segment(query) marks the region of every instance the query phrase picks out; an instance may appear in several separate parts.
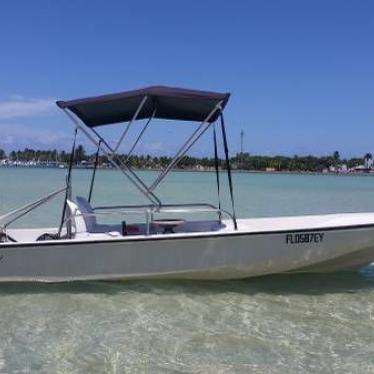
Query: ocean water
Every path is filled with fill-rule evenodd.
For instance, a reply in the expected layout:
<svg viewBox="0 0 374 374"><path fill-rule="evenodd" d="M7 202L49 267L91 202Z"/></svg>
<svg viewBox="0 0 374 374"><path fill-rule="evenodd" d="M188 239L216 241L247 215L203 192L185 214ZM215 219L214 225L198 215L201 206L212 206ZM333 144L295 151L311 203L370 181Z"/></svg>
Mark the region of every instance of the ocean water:
<svg viewBox="0 0 374 374"><path fill-rule="evenodd" d="M0 284L0 373L304 373L374 373L374 269L370 266L361 271L314 275L278 275L246 280L218 282L144 282L82 282L62 284ZM237 213L239 217L374 211L374 177L236 173L234 177ZM63 186L66 170L46 169L0 169L0 214ZM211 173L178 172L169 176L158 192L163 202L216 202L215 174ZM94 193L94 205L113 203L139 203L144 201L121 175L109 170L99 170ZM60 222L61 201L54 201L17 223L18 226L49 226ZM87 194L90 171L77 169L73 174L74 194ZM154 172L140 172L149 183L157 176ZM225 175L221 174L223 195L228 195ZM223 198L223 205L229 208L229 199Z"/></svg>

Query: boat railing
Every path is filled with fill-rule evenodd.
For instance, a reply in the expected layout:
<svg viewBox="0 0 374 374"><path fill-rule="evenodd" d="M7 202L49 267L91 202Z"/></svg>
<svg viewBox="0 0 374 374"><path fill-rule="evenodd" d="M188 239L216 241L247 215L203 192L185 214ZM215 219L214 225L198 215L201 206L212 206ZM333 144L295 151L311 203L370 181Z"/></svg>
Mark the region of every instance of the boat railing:
<svg viewBox="0 0 374 374"><path fill-rule="evenodd" d="M66 225L77 217L92 217L101 216L122 215L137 214L145 216L145 234L148 235L151 233L151 227L155 214L170 213L182 213L186 214L191 213L214 213L218 214L220 223L222 215L228 216L231 220L235 220L232 214L224 209L218 208L211 204L202 204L198 203L196 204L166 204L161 206L145 205L128 205L106 206L102 206L93 208L94 212L92 213L82 213L82 212L70 214L65 220Z"/></svg>
<svg viewBox="0 0 374 374"><path fill-rule="evenodd" d="M206 203L187 203L185 204L170 204L154 205L150 204L142 205L126 205L104 206L100 206L91 208L95 211L100 210L130 209L152 209L154 212L169 211L169 209L180 208L189 208L192 212L199 208L205 208L212 212L216 212L220 210L212 204Z"/></svg>
<svg viewBox="0 0 374 374"><path fill-rule="evenodd" d="M42 197L37 200L20 207L1 216L0 217L0 232L5 232L8 226L26 215L32 211L45 204L53 198L66 191L68 187L64 187L57 190Z"/></svg>
<svg viewBox="0 0 374 374"><path fill-rule="evenodd" d="M135 210L143 212L146 210L150 210L152 214L165 213L214 213L218 214L219 221L221 220L221 216L225 215L234 221L233 215L229 212L223 209L217 207L212 204L208 203L186 203L184 204L170 204L154 205L150 204L146 205L128 205L106 206L99 206L93 208L94 211L123 209L128 210Z"/></svg>

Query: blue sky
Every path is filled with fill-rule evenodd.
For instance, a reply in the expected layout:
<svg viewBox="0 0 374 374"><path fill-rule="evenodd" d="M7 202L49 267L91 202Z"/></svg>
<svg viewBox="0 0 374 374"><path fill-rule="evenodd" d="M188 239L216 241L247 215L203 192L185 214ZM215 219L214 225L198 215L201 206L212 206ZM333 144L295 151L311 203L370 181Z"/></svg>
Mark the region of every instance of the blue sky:
<svg viewBox="0 0 374 374"><path fill-rule="evenodd" d="M5 1L1 4L0 27L0 148L10 149L27 146L68 149L73 130L66 118L54 105L54 99L66 99L120 91L156 84L232 92L231 100L225 112L232 154L239 150L241 129L245 131L244 148L252 154L330 154L336 150L347 157L374 151L374 1L291 0L225 1L220 0L98 1L92 0L56 1ZM139 148L138 152L170 154L192 127L161 126L153 128ZM207 139L193 149L196 154L213 154Z"/></svg>

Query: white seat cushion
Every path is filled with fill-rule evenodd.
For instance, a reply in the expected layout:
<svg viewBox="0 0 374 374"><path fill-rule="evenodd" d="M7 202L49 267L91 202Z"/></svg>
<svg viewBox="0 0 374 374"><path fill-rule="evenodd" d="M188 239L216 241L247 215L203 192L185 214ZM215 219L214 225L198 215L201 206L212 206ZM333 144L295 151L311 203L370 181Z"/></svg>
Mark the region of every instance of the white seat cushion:
<svg viewBox="0 0 374 374"><path fill-rule="evenodd" d="M85 222L87 229L88 232L95 232L97 223L96 218L96 216L92 215L94 212L91 206L87 200L83 197L77 195L76 199L79 209L83 215L83 218Z"/></svg>
<svg viewBox="0 0 374 374"><path fill-rule="evenodd" d="M87 233L87 227L85 221L79 208L75 203L70 200L67 199L66 201L70 212L70 216L72 217L70 221L75 230L75 233Z"/></svg>

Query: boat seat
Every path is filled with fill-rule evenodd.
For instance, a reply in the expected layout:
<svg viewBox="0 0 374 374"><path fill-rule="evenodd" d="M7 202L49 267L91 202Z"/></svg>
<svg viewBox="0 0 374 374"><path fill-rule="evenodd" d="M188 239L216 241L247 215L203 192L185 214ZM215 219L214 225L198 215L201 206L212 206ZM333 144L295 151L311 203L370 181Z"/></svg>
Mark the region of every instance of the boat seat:
<svg viewBox="0 0 374 374"><path fill-rule="evenodd" d="M94 232L94 230L97 224L96 216L92 215L94 212L91 206L87 200L83 197L79 196L76 197L77 206L83 216L84 221L88 232Z"/></svg>
<svg viewBox="0 0 374 374"><path fill-rule="evenodd" d="M97 224L97 220L95 215L92 215L95 213L90 204L84 197L78 196L77 195L76 200L78 209L83 216L81 216L83 219L86 227L86 231L90 233L100 233L117 232L121 232L121 225Z"/></svg>
<svg viewBox="0 0 374 374"><path fill-rule="evenodd" d="M67 199L66 201L68 209L69 209L69 216L71 216L71 221L70 221L75 233L75 235L80 234L84 234L88 233L87 226L81 211L80 210L77 204L76 204L72 201Z"/></svg>

